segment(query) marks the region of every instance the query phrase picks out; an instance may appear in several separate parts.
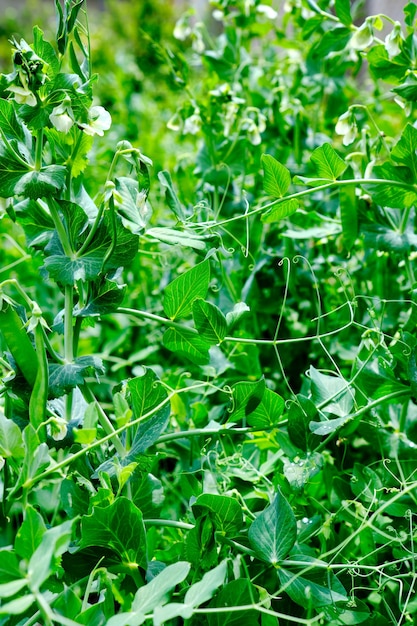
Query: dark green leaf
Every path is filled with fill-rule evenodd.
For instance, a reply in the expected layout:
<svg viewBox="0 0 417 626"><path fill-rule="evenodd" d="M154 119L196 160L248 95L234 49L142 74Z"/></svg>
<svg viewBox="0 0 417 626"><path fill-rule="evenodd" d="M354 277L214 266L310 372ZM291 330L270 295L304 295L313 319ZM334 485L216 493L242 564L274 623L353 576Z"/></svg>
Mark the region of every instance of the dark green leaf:
<svg viewBox="0 0 417 626"><path fill-rule="evenodd" d="M416 152L417 148L417 129L409 123L405 127L399 140L391 151L391 156L396 162L406 166L413 172L415 183L417 180L417 156Z"/></svg>
<svg viewBox="0 0 417 626"><path fill-rule="evenodd" d="M317 410L313 400L298 394L296 402L292 402L288 414L288 434L291 440L297 447L306 452L315 448L322 441L316 437L311 433L309 423L317 417Z"/></svg>
<svg viewBox="0 0 417 626"><path fill-rule="evenodd" d="M324 562L315 560L309 557L303 555L298 558L304 563L290 569L280 567L277 571L280 581L284 588L286 593L290 596L293 601L303 607L311 606L315 608L331 605L337 602L346 602L348 599L345 589L336 576L326 568ZM323 566L315 567L314 564Z"/></svg>
<svg viewBox="0 0 417 626"><path fill-rule="evenodd" d="M49 367L49 380L50 394L54 397L58 397L65 394L72 389L83 384L86 376L104 372L103 366L101 361L98 357L92 356L78 357L73 363L59 364L51 364Z"/></svg>
<svg viewBox="0 0 417 626"><path fill-rule="evenodd" d="M4 99L0 99L0 127L1 129L8 139L13 139L24 140L24 135L23 128L21 124L17 119L13 103L9 101Z"/></svg>
<svg viewBox="0 0 417 626"><path fill-rule="evenodd" d="M265 381L263 377L259 381L249 382L245 381L239 382L232 386L232 410L230 418L234 421L245 419L259 406L262 401L265 390Z"/></svg>
<svg viewBox="0 0 417 626"><path fill-rule="evenodd" d="M222 608L231 607L248 606L257 601L259 594L258 589L248 580L244 578L240 578L225 584L209 605L210 608ZM224 611L216 613L209 613L207 617L209 626L258 626L259 622L259 614L257 610L233 611L233 608L230 612Z"/></svg>
<svg viewBox="0 0 417 626"><path fill-rule="evenodd" d="M125 285L121 285L105 278L100 281L92 282L88 300L81 309L75 308L74 315L83 317L104 315L116 311L123 301L125 293Z"/></svg>
<svg viewBox="0 0 417 626"><path fill-rule="evenodd" d="M172 320L176 319L180 317L185 317L191 313L193 301L199 297L205 299L209 287L210 277L210 261L207 259L179 276L165 288L163 305L165 314Z"/></svg>
<svg viewBox="0 0 417 626"><path fill-rule="evenodd" d="M261 560L271 563L275 565L285 558L293 547L296 540L297 528L296 520L293 512L285 497L278 491L271 505L264 509L250 526L248 535L251 546Z"/></svg>
<svg viewBox="0 0 417 626"><path fill-rule="evenodd" d="M50 165L43 168L39 171L33 170L21 176L15 186L14 193L17 195L21 195L29 198L36 199L43 197L56 196L63 188L65 183L66 173L66 167L58 165Z"/></svg>
<svg viewBox="0 0 417 626"><path fill-rule="evenodd" d="M25 509L25 518L17 533L15 541L15 552L23 559L28 560L39 546L46 531L46 526L41 515L31 506L31 505L27 505Z"/></svg>
<svg viewBox="0 0 417 626"><path fill-rule="evenodd" d="M343 231L343 240L344 246L348 251L352 248L358 236L358 223L357 206L358 204L355 187L353 186L342 186L339 190L339 196L341 220Z"/></svg>
<svg viewBox="0 0 417 626"><path fill-rule="evenodd" d="M195 326L201 338L213 345L216 345L221 343L226 335L227 327L226 318L218 307L211 303L206 301L201 298L197 298L193 301L192 312Z"/></svg>
<svg viewBox="0 0 417 626"><path fill-rule="evenodd" d="M264 154L261 159L261 161L264 171L264 181L263 183L264 189L267 194L277 198L282 198L287 192L291 183L291 174L287 168L270 155Z"/></svg>
<svg viewBox="0 0 417 626"><path fill-rule="evenodd" d="M6 198L15 196L15 190L23 176L29 172L33 171L31 166L21 154L19 148L20 144L13 140L8 144L0 143L0 196ZM26 149L21 151L27 157Z"/></svg>
<svg viewBox="0 0 417 626"><path fill-rule="evenodd" d="M0 585L6 584L12 580L19 579L23 577L19 564L20 562L15 552L10 550L9 548L0 548Z"/></svg>
<svg viewBox="0 0 417 626"><path fill-rule="evenodd" d="M243 524L243 519L241 506L237 500L231 497L214 494L201 494L192 506L193 513L196 518L201 516L210 512L215 526L218 531L226 535L235 535L241 528Z"/></svg>
<svg viewBox="0 0 417 626"><path fill-rule="evenodd" d="M166 348L170 350L186 357L199 365L206 365L209 361L209 352L210 344L203 340L195 330L184 327L185 328L168 328L163 335L163 343Z"/></svg>
<svg viewBox="0 0 417 626"><path fill-rule="evenodd" d="M352 18L350 8L350 0L335 0L336 13L342 23L348 26L352 25Z"/></svg>
<svg viewBox="0 0 417 626"><path fill-rule="evenodd" d="M251 412L247 416L247 424L255 428L270 428L276 426L278 421L283 413L285 405L284 399L279 395L273 391L265 387L260 404Z"/></svg>
<svg viewBox="0 0 417 626"><path fill-rule="evenodd" d="M81 537L80 548L94 547L110 549L117 555L121 562L130 567L139 567L146 568L147 562L146 535L141 511L128 499L120 496L108 507L95 507L91 515L84 516L81 521Z"/></svg>

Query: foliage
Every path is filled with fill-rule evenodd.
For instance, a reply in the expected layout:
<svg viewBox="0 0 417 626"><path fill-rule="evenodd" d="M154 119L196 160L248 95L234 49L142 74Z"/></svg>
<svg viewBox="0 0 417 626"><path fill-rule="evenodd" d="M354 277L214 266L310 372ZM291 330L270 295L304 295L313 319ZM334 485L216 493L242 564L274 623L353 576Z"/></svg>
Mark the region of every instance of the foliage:
<svg viewBox="0 0 417 626"><path fill-rule="evenodd" d="M282 15L258 1L211 1L213 23L203 24L188 10L175 25L176 49L156 40L160 63L158 79L169 75L174 84L167 133L173 151L165 157L175 168L152 170L152 160L133 144L131 121L119 119L115 135L110 123L127 91L99 103L83 0L56 0L57 28L53 42L35 25L32 43L13 38L13 69L0 80L0 195L4 200L0 323L2 350L0 437L0 625L81 624L132 626L145 623L268 626L294 624L401 624L415 620L416 448L416 258L417 136L415 113L416 4L406 4L404 27L385 16L358 17L346 0L289 0ZM136 60L147 55L139 45Z"/></svg>

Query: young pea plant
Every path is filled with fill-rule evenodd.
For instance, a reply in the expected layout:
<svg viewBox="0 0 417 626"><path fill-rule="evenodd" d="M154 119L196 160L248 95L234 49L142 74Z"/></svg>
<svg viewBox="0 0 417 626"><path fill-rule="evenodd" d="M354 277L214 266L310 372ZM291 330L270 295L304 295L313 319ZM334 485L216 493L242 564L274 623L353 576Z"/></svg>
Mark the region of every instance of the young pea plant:
<svg viewBox="0 0 417 626"><path fill-rule="evenodd" d="M82 416L74 403L74 389L81 390L86 403L95 405L99 422L107 435L113 432L113 427L85 380L88 375L97 376L104 371L100 359L89 355L79 356L79 342L83 321L114 310L123 301L124 289L119 277L122 267L133 259L138 250L138 236L145 221L144 213L149 185L148 166L152 163L126 141L118 145L103 191L92 198L85 185L84 175L94 136L101 136L110 128L111 118L104 108L93 103L93 84L96 78L91 71L88 31L79 20L83 3L66 0L63 5L57 0L58 26L55 49L45 38L42 31L35 26L33 46L22 40L13 40L13 72L1 77L0 124L0 195L8 200L6 213L22 226L32 250L41 252L44 260L40 273L57 284L63 298L63 307L52 322L52 332L44 318L48 316L15 280L7 280L2 283L2 301L0 324L12 374L3 388L6 418L28 420L43 443L55 427L64 432L67 424L82 424ZM124 159L136 176L113 178L120 158ZM117 435L111 439L118 453L122 456L126 451ZM65 401L57 416L52 400L63 397ZM129 207L119 213L118 206ZM16 299L9 297L14 291Z"/></svg>

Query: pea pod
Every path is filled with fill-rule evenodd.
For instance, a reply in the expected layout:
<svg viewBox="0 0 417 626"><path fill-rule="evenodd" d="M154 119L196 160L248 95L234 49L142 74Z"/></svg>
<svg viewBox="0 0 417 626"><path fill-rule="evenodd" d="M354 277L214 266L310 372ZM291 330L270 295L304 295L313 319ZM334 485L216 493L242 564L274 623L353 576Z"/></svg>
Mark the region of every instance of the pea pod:
<svg viewBox="0 0 417 626"><path fill-rule="evenodd" d="M29 407L29 418L32 425L38 432L41 441L46 441L46 432L44 427L40 428L41 424L46 421L46 409L48 394L49 381L48 364L44 338L41 322L41 318L38 318L33 329L35 340L36 355L38 368L30 398Z"/></svg>
<svg viewBox="0 0 417 626"><path fill-rule="evenodd" d="M12 304L3 298L0 313L0 329L6 342L7 346L15 361L28 383L33 386L35 382L38 368L36 352L32 344L22 321Z"/></svg>

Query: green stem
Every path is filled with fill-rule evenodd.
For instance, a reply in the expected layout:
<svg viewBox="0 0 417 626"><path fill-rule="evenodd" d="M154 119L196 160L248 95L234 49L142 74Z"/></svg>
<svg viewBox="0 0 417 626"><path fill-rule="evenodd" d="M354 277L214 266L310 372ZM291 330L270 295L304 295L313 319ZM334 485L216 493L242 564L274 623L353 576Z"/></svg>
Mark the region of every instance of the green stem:
<svg viewBox="0 0 417 626"><path fill-rule="evenodd" d="M77 257L81 257L88 248L94 237L100 224L103 214L105 205L103 201L100 205L97 215L91 228L88 234L86 239L79 250L77 252Z"/></svg>
<svg viewBox="0 0 417 626"><path fill-rule="evenodd" d="M36 171L40 171L42 167L42 163L43 143L43 127L41 127L37 132L36 140L35 157L35 167Z"/></svg>
<svg viewBox="0 0 417 626"><path fill-rule="evenodd" d="M85 384L80 387L80 388L86 401L94 404L97 410L99 421L103 429L112 442L116 450L117 454L123 458L126 454L126 451L118 435L116 430L105 412L89 387Z"/></svg>
<svg viewBox="0 0 417 626"><path fill-rule="evenodd" d="M74 289L72 285L65 285L65 298L64 321L64 354L65 362L69 364L74 362L73 337L73 303ZM65 416L68 423L71 420L72 414L72 407L73 393L71 392L66 395L65 404Z"/></svg>
<svg viewBox="0 0 417 626"><path fill-rule="evenodd" d="M60 218L56 201L52 197L48 204L49 211L59 238L61 244L63 248L65 254L68 258L73 259L74 253L71 246L70 241L64 226Z"/></svg>
<svg viewBox="0 0 417 626"><path fill-rule="evenodd" d="M379 185L383 184L392 187L397 187L417 194L417 185L412 185L401 181L380 179L349 179L333 181L288 195L276 199L262 206L257 207L244 214L237 215L217 223L208 222L203 225L219 228L224 225L241 219L245 219L251 216L267 210L279 204L287 201L293 198L299 198L325 190L344 186L375 185Z"/></svg>

